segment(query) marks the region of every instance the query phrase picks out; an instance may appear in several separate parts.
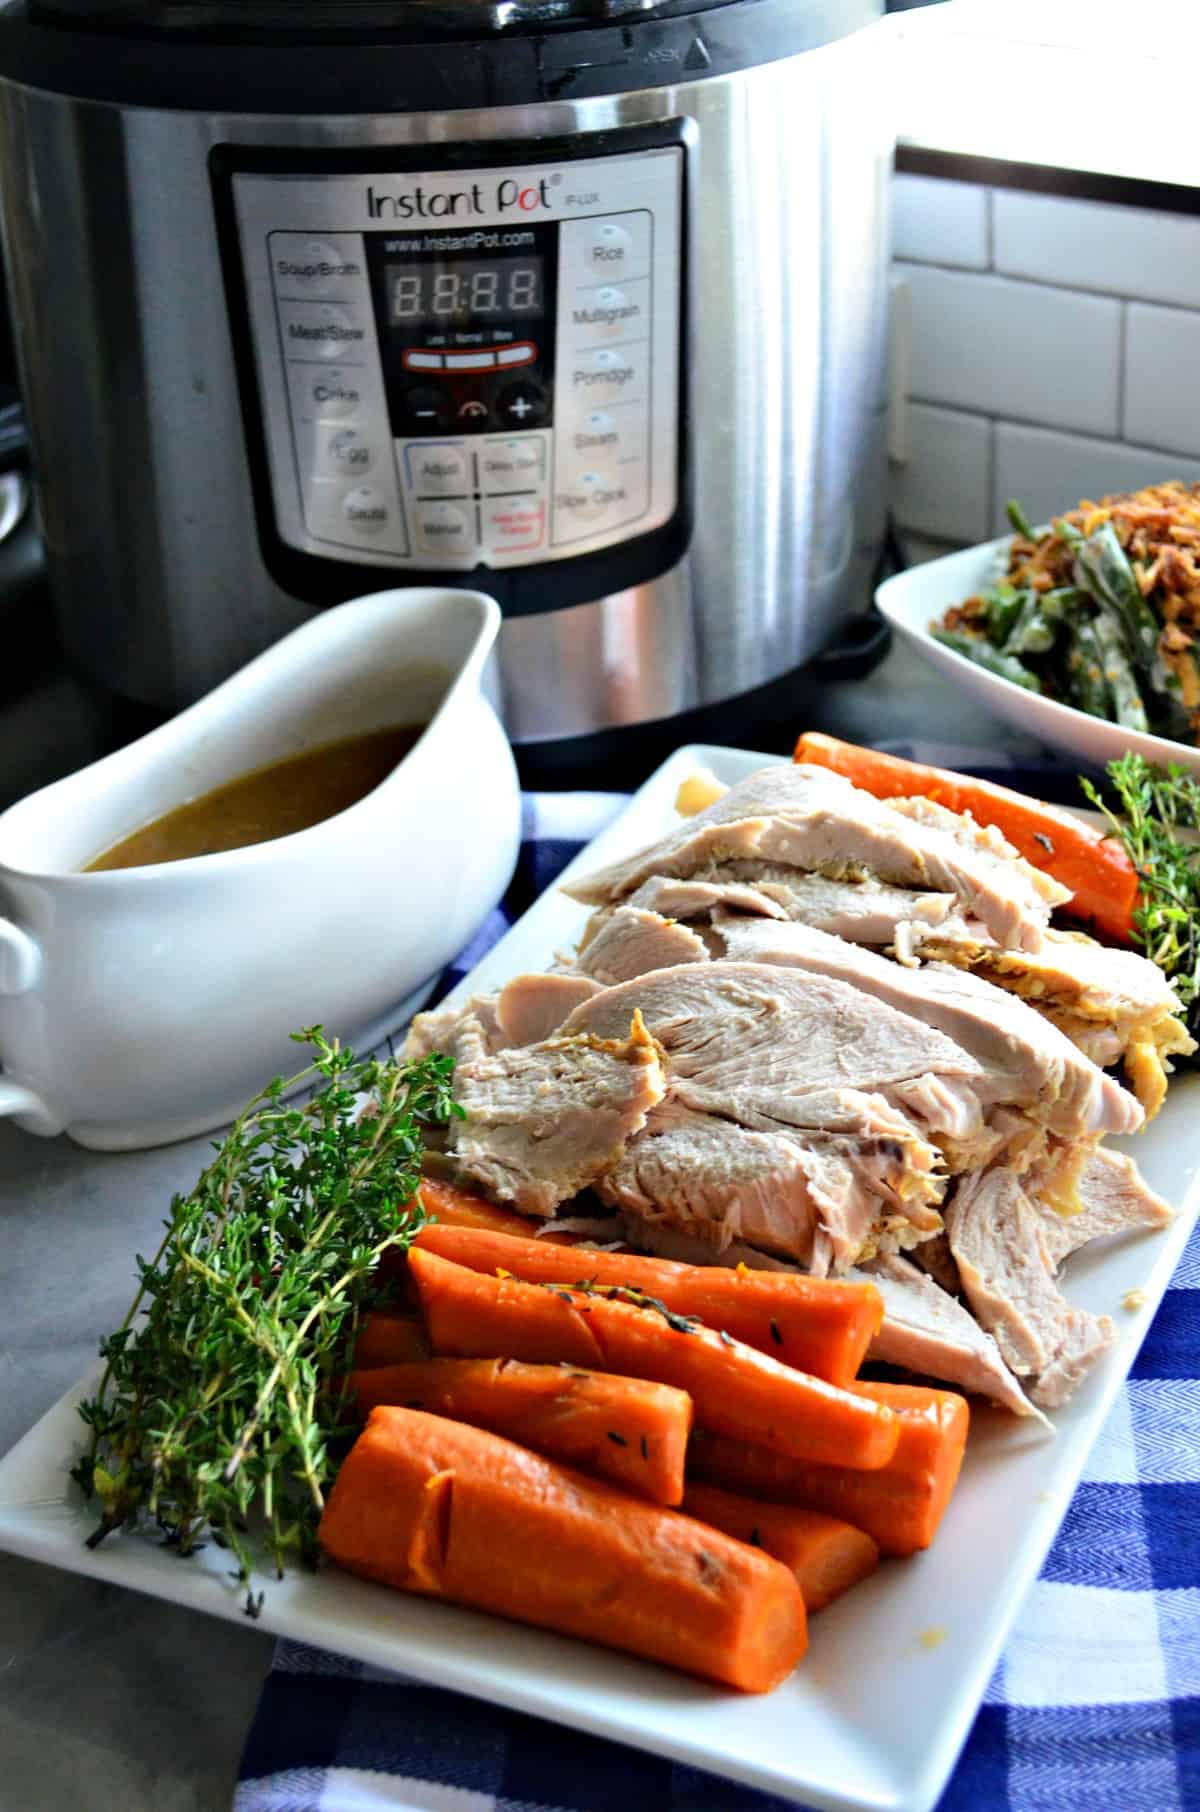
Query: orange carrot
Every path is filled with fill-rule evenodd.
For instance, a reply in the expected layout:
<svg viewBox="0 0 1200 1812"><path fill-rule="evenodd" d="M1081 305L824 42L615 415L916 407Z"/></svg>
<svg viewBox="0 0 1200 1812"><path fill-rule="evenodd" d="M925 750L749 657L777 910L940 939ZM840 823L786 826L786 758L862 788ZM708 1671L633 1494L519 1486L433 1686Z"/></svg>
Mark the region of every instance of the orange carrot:
<svg viewBox="0 0 1200 1812"><path fill-rule="evenodd" d="M378 1309L369 1312L364 1318L353 1352L354 1366L360 1371L425 1359L429 1356L429 1344L421 1323L413 1316L396 1310Z"/></svg>
<svg viewBox="0 0 1200 1812"><path fill-rule="evenodd" d="M339 1471L320 1525L321 1544L335 1562L368 1578L619 1648L752 1692L770 1690L789 1674L807 1648L806 1617L797 1581L783 1564L671 1510L655 1507L486 1432L414 1410L379 1406Z"/></svg>
<svg viewBox="0 0 1200 1812"><path fill-rule="evenodd" d="M467 1191L439 1179L423 1178L419 1192L421 1204L427 1214L441 1225L475 1228L522 1236L531 1234L539 1223L508 1209L497 1206L479 1194Z"/></svg>
<svg viewBox="0 0 1200 1812"><path fill-rule="evenodd" d="M677 1507L683 1497L685 1456L694 1413L688 1395L667 1385L557 1365L530 1365L507 1359L442 1359L353 1373L349 1382L361 1417L380 1404L419 1408L498 1433L541 1453L611 1479L648 1500Z"/></svg>
<svg viewBox="0 0 1200 1812"><path fill-rule="evenodd" d="M894 1456L883 1468L868 1474L839 1465L799 1464L761 1446L697 1429L689 1451L689 1466L699 1477L723 1487L776 1502L797 1503L846 1520L872 1536L884 1553L902 1555L930 1546L959 1477L970 1416L966 1400L954 1393L921 1387L865 1382L854 1388L863 1397L893 1409L902 1430Z"/></svg>
<svg viewBox="0 0 1200 1812"><path fill-rule="evenodd" d="M817 1459L851 1467L882 1467L896 1450L898 1418L885 1406L791 1368L725 1335L673 1314L594 1294L475 1273L414 1245L409 1265L435 1352L458 1356L519 1358L533 1363L558 1361L677 1386L691 1395L699 1422L796 1458Z"/></svg>
<svg viewBox="0 0 1200 1812"><path fill-rule="evenodd" d="M713 1485L689 1484L683 1503L684 1513L763 1550L788 1566L797 1578L810 1617L875 1571L879 1560L879 1547L871 1536L845 1522L813 1510L761 1501L727 1492Z"/></svg>
<svg viewBox="0 0 1200 1812"><path fill-rule="evenodd" d="M840 1383L852 1382L882 1319L882 1299L872 1284L810 1278L801 1274L690 1265L668 1260L609 1252L575 1251L479 1230L436 1225L422 1229L416 1245L479 1272L506 1270L525 1281L570 1285L585 1280L605 1285L626 1285L653 1296L673 1312L694 1317L797 1369Z"/></svg>
<svg viewBox="0 0 1200 1812"><path fill-rule="evenodd" d="M979 824L995 826L1028 862L1048 873L1071 890L1073 898L1065 910L1110 937L1131 942L1138 891L1137 871L1120 843L1070 813L1004 787L840 741L821 733L802 733L794 750L794 761L831 768L879 799L920 795L956 812L970 812Z"/></svg>

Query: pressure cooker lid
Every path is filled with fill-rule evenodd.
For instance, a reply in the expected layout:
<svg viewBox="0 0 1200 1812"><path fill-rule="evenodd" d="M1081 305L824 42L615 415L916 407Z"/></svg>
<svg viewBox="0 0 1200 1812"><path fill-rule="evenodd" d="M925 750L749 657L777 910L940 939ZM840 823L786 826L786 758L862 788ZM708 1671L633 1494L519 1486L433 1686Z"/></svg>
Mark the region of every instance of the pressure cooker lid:
<svg viewBox="0 0 1200 1812"><path fill-rule="evenodd" d="M137 33L203 34L207 36L269 33L273 37L300 38L347 33L424 38L448 34L541 31L559 26L600 24L614 20L666 18L738 4L738 0L29 0L30 20Z"/></svg>

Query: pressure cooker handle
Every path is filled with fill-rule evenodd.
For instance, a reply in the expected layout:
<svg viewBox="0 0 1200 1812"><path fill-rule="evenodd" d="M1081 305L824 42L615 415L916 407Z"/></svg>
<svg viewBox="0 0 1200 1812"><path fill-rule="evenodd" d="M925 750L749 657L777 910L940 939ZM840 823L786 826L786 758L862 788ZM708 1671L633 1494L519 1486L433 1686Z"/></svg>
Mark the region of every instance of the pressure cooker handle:
<svg viewBox="0 0 1200 1812"><path fill-rule="evenodd" d="M892 635L890 626L873 605L866 613L852 617L846 625L842 638L810 663L809 672L823 680L833 682L859 679L866 676L889 651Z"/></svg>

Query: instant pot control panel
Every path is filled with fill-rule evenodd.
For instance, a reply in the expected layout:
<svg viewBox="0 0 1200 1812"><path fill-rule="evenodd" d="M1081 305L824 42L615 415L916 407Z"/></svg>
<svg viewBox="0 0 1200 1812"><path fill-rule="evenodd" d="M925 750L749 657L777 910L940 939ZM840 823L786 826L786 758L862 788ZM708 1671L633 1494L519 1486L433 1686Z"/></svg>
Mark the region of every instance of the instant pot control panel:
<svg viewBox="0 0 1200 1812"><path fill-rule="evenodd" d="M253 372L251 410L265 460L274 532L285 549L322 560L429 574L529 568L625 548L676 520L681 503L681 351L683 294L684 148L662 144L587 158L456 168L232 169L227 176L240 297ZM653 575L631 568L625 584Z"/></svg>

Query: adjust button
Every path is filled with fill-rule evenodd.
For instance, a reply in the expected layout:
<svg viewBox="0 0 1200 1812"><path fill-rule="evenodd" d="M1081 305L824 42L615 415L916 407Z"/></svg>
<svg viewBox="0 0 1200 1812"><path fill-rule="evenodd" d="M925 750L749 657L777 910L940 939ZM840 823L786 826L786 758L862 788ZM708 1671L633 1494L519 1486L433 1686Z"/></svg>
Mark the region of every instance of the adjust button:
<svg viewBox="0 0 1200 1812"><path fill-rule="evenodd" d="M471 491L469 459L461 443L431 441L407 445L405 449L405 462L409 485L418 497L464 495Z"/></svg>
<svg viewBox="0 0 1200 1812"><path fill-rule="evenodd" d="M416 505L414 512L417 534L422 550L436 559L474 553L474 528L469 510L449 502L430 502Z"/></svg>

